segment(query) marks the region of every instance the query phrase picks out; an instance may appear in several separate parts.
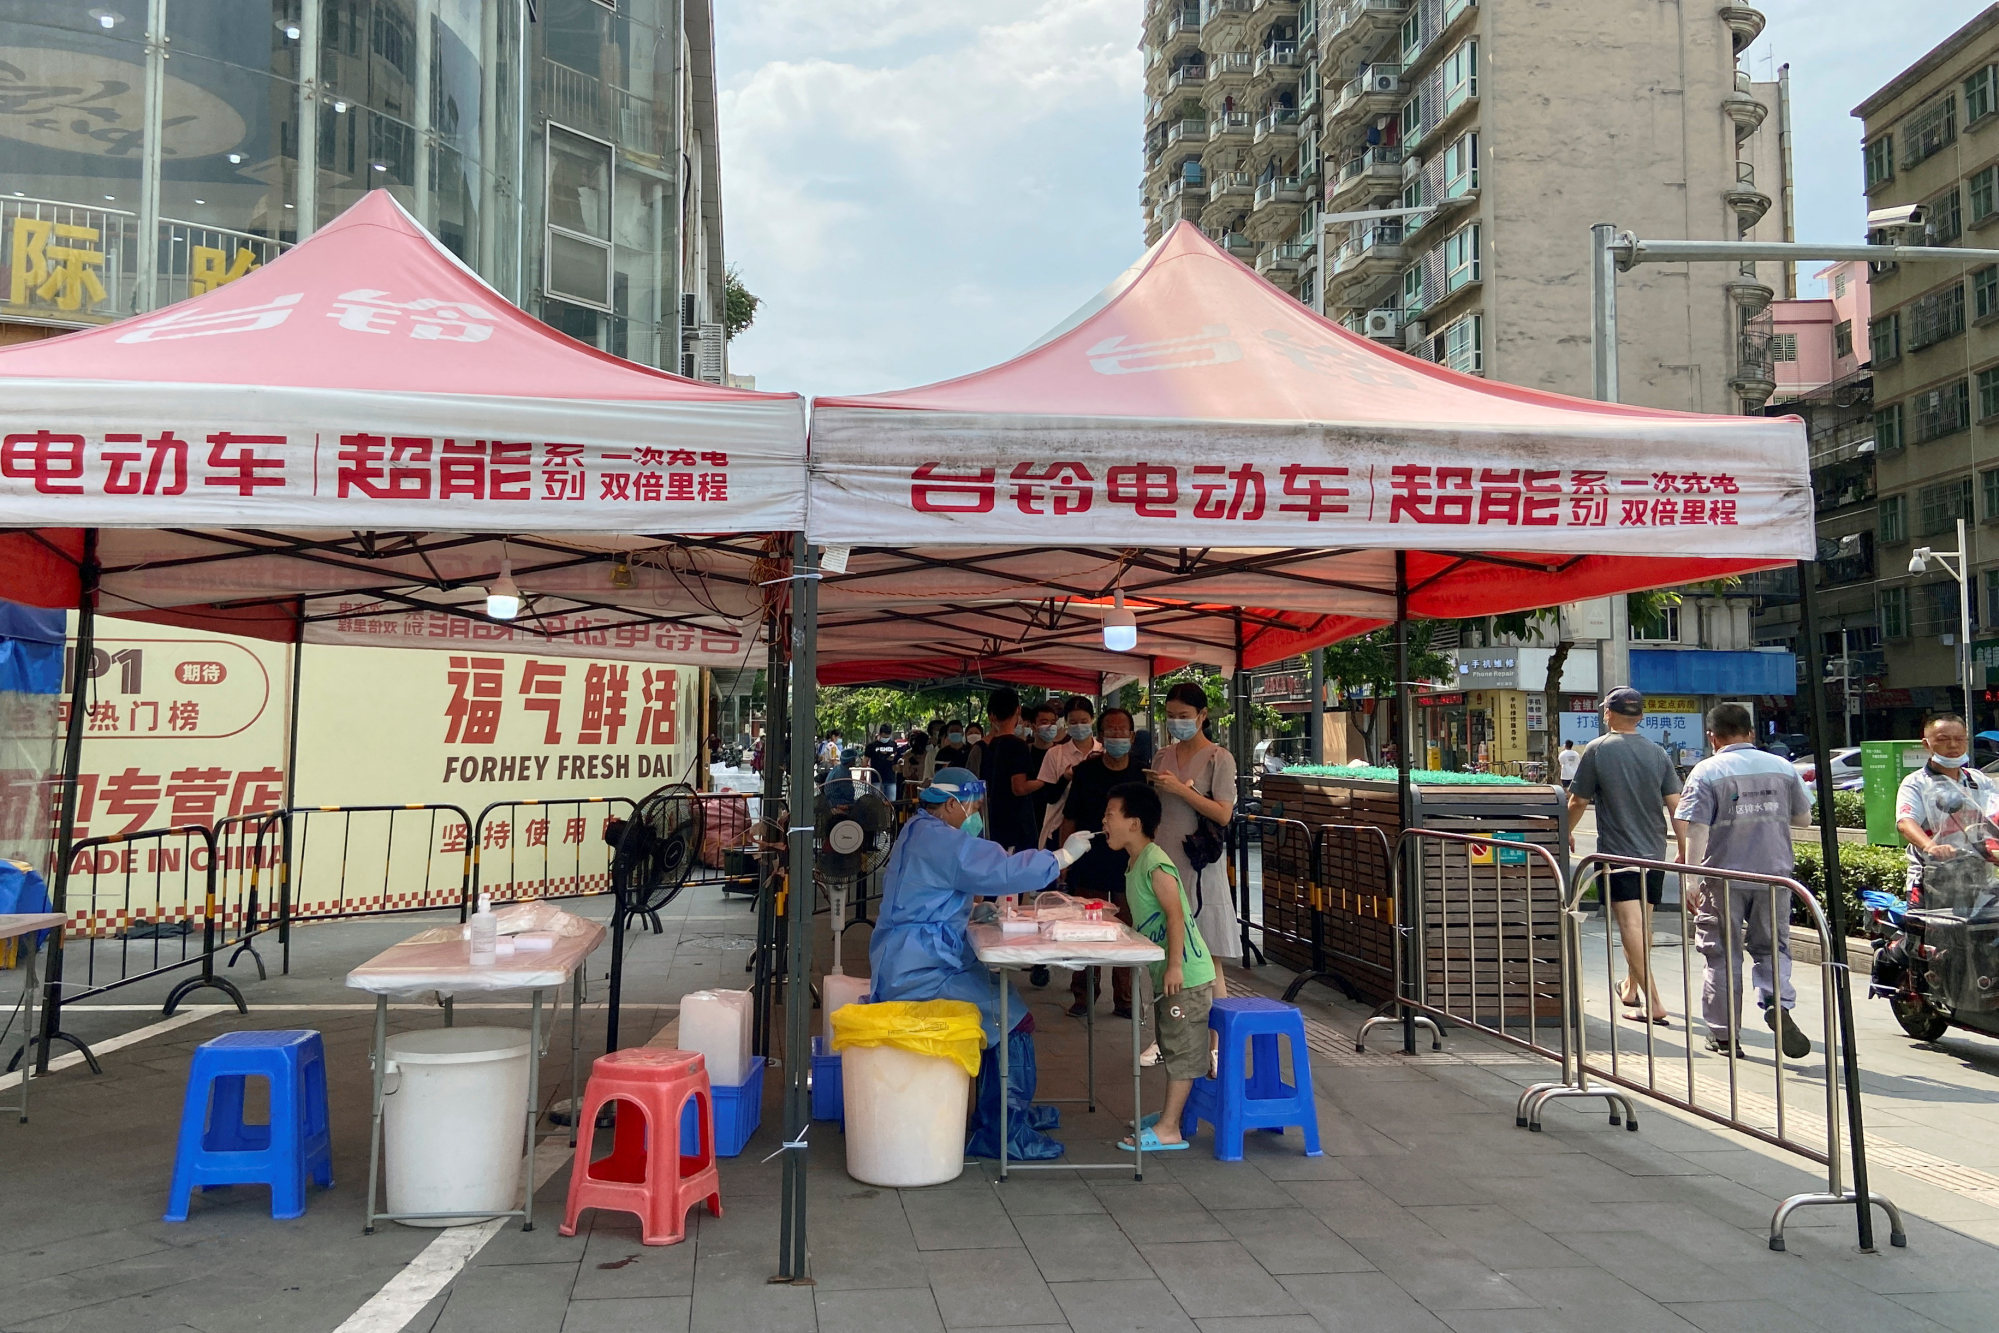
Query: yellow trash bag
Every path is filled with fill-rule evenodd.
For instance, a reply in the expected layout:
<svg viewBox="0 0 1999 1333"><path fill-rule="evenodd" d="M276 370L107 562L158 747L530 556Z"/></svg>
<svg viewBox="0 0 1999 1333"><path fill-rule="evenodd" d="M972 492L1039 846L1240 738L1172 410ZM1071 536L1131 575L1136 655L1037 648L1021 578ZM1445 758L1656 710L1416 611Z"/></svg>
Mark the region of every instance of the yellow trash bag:
<svg viewBox="0 0 1999 1333"><path fill-rule="evenodd" d="M832 1013L832 1046L835 1053L854 1046L891 1046L921 1054L944 1058L958 1063L971 1078L978 1076L985 1039L978 1006L965 1001L942 999L916 1002L849 1003Z"/></svg>

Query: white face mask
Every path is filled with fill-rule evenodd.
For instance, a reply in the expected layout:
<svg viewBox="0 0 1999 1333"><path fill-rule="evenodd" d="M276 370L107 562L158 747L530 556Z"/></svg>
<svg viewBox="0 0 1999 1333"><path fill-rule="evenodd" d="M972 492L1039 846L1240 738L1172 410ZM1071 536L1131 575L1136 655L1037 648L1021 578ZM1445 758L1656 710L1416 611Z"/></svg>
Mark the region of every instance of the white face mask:
<svg viewBox="0 0 1999 1333"><path fill-rule="evenodd" d="M1932 753L1931 758L1932 762L1942 767L1954 769L1963 768L1969 761L1969 755L1947 756L1940 754Z"/></svg>
<svg viewBox="0 0 1999 1333"><path fill-rule="evenodd" d="M1037 726L1035 732L1037 739L1044 743L1053 742L1058 736L1058 725L1051 723Z"/></svg>
<svg viewBox="0 0 1999 1333"><path fill-rule="evenodd" d="M1088 741L1092 735L1092 727L1086 723L1069 725L1067 731L1070 739L1079 742Z"/></svg>
<svg viewBox="0 0 1999 1333"><path fill-rule="evenodd" d="M1168 718L1167 723L1168 733L1174 741L1179 742L1193 738L1198 733L1199 721L1195 718Z"/></svg>

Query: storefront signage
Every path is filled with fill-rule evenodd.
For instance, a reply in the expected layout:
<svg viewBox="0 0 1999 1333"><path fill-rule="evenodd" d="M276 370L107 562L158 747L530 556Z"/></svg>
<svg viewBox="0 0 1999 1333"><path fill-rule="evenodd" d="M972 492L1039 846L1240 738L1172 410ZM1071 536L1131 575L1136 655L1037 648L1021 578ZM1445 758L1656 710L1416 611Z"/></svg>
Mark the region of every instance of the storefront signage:
<svg viewBox="0 0 1999 1333"><path fill-rule="evenodd" d="M1456 654L1456 665L1459 684L1471 689L1514 689L1519 687L1518 654L1509 650L1472 650Z"/></svg>

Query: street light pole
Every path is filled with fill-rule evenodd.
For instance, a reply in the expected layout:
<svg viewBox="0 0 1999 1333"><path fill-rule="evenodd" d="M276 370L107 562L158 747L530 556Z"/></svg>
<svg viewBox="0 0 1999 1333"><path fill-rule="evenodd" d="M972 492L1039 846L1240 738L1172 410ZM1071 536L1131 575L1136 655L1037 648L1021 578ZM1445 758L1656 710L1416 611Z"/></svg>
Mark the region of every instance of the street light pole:
<svg viewBox="0 0 1999 1333"><path fill-rule="evenodd" d="M1928 547L1917 547L1907 567L1911 575L1925 574L1929 560L1940 562L1960 586L1959 675L1966 724L1975 730L1974 708L1973 665L1970 637L1972 595L1968 557L1968 544L1965 520L1961 516L1956 522L1958 549L1953 552L1937 552Z"/></svg>

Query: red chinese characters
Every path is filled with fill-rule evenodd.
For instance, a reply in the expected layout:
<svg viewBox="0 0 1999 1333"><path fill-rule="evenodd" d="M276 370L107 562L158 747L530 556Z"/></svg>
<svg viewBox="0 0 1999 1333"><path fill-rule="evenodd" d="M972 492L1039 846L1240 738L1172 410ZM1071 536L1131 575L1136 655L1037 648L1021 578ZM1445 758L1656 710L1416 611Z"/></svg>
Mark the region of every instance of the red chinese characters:
<svg viewBox="0 0 1999 1333"><path fill-rule="evenodd" d="M502 709L504 659L497 657L452 656L449 660L448 680L453 690L453 697L446 711L448 722L446 743L492 744L496 737Z"/></svg>

